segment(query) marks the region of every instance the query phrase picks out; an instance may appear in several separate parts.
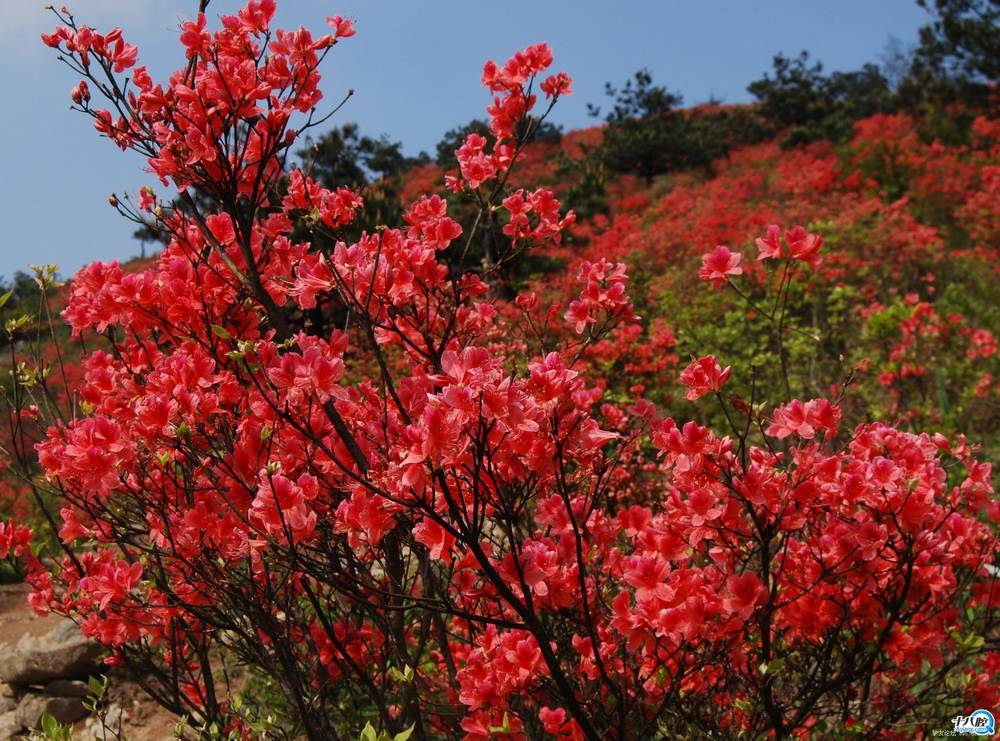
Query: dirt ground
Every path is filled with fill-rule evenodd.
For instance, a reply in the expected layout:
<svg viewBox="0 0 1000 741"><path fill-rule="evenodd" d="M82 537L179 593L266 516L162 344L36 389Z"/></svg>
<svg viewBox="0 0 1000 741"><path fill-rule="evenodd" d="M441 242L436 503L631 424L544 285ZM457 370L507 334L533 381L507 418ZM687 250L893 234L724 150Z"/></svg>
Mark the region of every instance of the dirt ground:
<svg viewBox="0 0 1000 741"><path fill-rule="evenodd" d="M122 729L121 738L130 741L167 741L173 738L177 718L160 707L146 696L136 685L110 671L109 701L113 708L113 717L108 718L109 723L118 717L118 709L122 710ZM62 619L53 615L42 617L36 614L26 603L27 588L23 585L0 585L0 644L13 645L25 634L44 635ZM99 730L94 730L93 722L86 720L74 724L74 741L89 741L103 738ZM108 741L116 737L108 734ZM0 662L3 653L0 645Z"/></svg>

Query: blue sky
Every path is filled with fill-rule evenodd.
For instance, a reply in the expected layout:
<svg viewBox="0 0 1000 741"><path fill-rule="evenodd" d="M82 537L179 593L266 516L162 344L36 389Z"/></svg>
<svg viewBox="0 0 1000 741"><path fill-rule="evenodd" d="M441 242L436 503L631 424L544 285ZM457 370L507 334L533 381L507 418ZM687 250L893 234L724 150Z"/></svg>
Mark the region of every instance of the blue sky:
<svg viewBox="0 0 1000 741"><path fill-rule="evenodd" d="M478 80L484 59L504 60L513 50L546 39L555 51L556 67L573 75L576 94L559 102L553 120L568 129L592 125L585 103L602 102L604 82L620 83L640 67L649 67L656 81L682 93L689 104L714 97L730 102L747 101L746 85L770 68L772 55L807 49L830 70L849 70L879 58L890 36L910 45L928 16L911 0L619 0L615 3L586 0L511 0L501 3L462 0L279 0L278 26L324 29L323 18L336 13L355 18L359 34L339 45L326 60L323 88L331 105L350 87L357 92L335 121L357 121L365 134L388 134L411 154L432 149L444 131L481 115L488 99ZM0 124L4 155L0 173L0 275L8 276L31 263L56 262L65 277L92 260L128 259L140 248L130 236L132 228L107 205L108 195L155 184L138 156L123 154L93 131L87 118L69 111L69 91L76 79L37 38L54 25L40 0L0 0L0 84L7 100ZM165 78L182 58L177 37L178 22L190 13L197 0L78 0L69 3L79 22L105 30L120 24L156 78ZM212 0L209 18L237 10L238 0Z"/></svg>

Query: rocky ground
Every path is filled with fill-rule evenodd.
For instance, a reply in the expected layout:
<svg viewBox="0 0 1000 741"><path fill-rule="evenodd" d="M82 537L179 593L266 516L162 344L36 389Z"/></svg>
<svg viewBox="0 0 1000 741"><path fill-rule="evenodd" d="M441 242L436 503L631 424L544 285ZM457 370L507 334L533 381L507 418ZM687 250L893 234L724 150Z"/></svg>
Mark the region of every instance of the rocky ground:
<svg viewBox="0 0 1000 741"><path fill-rule="evenodd" d="M66 619L52 615L40 618L25 603L26 589L21 585L1 585L0 590L0 741L29 736L29 729L37 727L43 713L48 712L61 722L73 724L73 739L80 741L122 739L133 741L165 741L174 737L173 730L177 719L146 698L138 687L113 673L99 663L101 649L80 635L77 627ZM88 694L87 678L99 674L108 674L111 678L105 722L112 730L106 733L99 721L92 717L83 704Z"/></svg>

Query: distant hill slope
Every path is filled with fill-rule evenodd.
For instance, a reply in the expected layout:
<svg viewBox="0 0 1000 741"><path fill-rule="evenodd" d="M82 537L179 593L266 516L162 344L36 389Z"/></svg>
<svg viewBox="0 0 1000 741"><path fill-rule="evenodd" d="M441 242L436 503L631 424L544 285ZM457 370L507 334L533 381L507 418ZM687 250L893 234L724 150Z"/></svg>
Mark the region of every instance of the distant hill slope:
<svg viewBox="0 0 1000 741"><path fill-rule="evenodd" d="M597 365L609 386L625 376L661 402L676 406L676 365L680 359L713 352L733 367L758 366L760 388L767 388L775 348L749 344L747 337L756 336L731 292L712 291L696 278L701 255L721 243L743 253L747 289L763 300L768 290L753 241L773 223L786 228L800 224L824 236L821 265L813 275L802 275L787 321L795 394L807 397L834 393L850 378L845 404L857 421L876 415L918 429L963 432L996 452L1000 404L996 337L1000 329L1000 308L995 287L1000 275L1000 121L976 116L964 142L947 144L928 136L921 123L904 114L876 115L855 123L854 136L841 146L825 141L783 149L780 136L736 149L706 168L669 173L648 179L608 172L590 161L603 189L603 211L578 221L571 240L550 251L525 280L548 303L569 300L574 289L570 277L579 260L626 262L643 326L641 334L617 339L632 345L629 368ZM561 141L530 144L513 182L544 183L565 200L587 174L587 159L601 144L602 127L567 133ZM447 169L426 164L406 172L401 193L405 201L442 183Z"/></svg>

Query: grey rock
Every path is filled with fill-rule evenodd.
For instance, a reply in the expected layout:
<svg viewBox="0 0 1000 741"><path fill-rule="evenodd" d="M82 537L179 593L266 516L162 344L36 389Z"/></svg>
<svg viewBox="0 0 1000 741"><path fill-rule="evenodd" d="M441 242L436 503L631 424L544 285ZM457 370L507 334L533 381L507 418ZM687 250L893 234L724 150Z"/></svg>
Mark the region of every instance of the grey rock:
<svg viewBox="0 0 1000 741"><path fill-rule="evenodd" d="M16 711L11 711L0 714L0 741L8 741L16 737L22 729L22 726L16 717Z"/></svg>
<svg viewBox="0 0 1000 741"><path fill-rule="evenodd" d="M61 723L71 723L81 719L88 714L81 698L57 697L33 693L25 696L19 704L15 712L15 718L23 727L34 728L38 726L44 713L48 713Z"/></svg>
<svg viewBox="0 0 1000 741"><path fill-rule="evenodd" d="M87 676L102 650L99 644L82 636L78 627L70 619L61 622L47 633L39 636L24 634L15 646L7 650L6 660L0 664L0 682L16 685L43 684L55 679L69 679Z"/></svg>
<svg viewBox="0 0 1000 741"><path fill-rule="evenodd" d="M88 685L85 681L76 680L58 679L50 682L45 685L44 690L47 695L66 697L74 697L85 698L90 695L90 690Z"/></svg>
<svg viewBox="0 0 1000 741"><path fill-rule="evenodd" d="M15 688L8 684L0 683L0 714L6 713L15 709L17 705L18 699L17 693ZM0 741L4 738L0 733Z"/></svg>
<svg viewBox="0 0 1000 741"><path fill-rule="evenodd" d="M79 734L74 738L87 739L103 739L106 734L109 739L113 734L120 734L122 729L122 717L121 707L118 703L112 702L107 707L104 713L104 720L103 725L100 718L91 716L79 726Z"/></svg>

